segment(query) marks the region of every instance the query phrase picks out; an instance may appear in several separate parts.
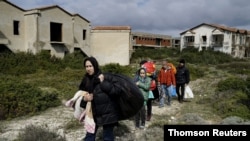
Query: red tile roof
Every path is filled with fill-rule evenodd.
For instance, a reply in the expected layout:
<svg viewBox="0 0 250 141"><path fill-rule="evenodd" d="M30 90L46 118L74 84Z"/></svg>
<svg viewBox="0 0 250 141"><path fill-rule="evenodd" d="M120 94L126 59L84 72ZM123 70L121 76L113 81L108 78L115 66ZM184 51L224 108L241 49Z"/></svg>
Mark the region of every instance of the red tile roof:
<svg viewBox="0 0 250 141"><path fill-rule="evenodd" d="M131 27L129 26L95 26L97 27L93 27L92 30L131 30Z"/></svg>
<svg viewBox="0 0 250 141"><path fill-rule="evenodd" d="M183 34L189 31L191 32L192 30L198 27L205 25L213 27L223 31L228 31L237 33L236 32L243 34L249 34L250 31L243 29L239 29L231 27L223 26L225 25L213 24L203 23L199 25L185 31L179 34Z"/></svg>

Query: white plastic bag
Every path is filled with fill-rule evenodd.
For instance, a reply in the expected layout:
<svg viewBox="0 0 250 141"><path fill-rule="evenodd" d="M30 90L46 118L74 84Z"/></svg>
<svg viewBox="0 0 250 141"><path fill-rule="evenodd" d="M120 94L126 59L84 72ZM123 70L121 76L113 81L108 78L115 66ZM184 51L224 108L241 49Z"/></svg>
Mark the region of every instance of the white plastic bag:
<svg viewBox="0 0 250 141"><path fill-rule="evenodd" d="M188 86L190 85L186 85L185 88L184 98L186 99L190 98L194 98L193 92L192 91L190 87Z"/></svg>

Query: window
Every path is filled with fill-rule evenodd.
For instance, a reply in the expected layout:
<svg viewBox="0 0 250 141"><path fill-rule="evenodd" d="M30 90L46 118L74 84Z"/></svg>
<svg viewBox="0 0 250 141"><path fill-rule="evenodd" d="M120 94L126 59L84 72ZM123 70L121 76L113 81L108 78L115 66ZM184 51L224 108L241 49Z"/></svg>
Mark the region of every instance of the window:
<svg viewBox="0 0 250 141"><path fill-rule="evenodd" d="M19 35L19 21L13 21L13 30L14 28L13 34L15 35Z"/></svg>
<svg viewBox="0 0 250 141"><path fill-rule="evenodd" d="M83 40L87 39L86 38L86 30L84 28L83 33Z"/></svg>
<svg viewBox="0 0 250 141"><path fill-rule="evenodd" d="M207 41L207 37L206 36L202 36L202 41L205 42Z"/></svg>
<svg viewBox="0 0 250 141"><path fill-rule="evenodd" d="M186 36L186 42L194 42L194 36Z"/></svg>
<svg viewBox="0 0 250 141"><path fill-rule="evenodd" d="M62 24L60 23L55 23L51 22L50 25L50 40L53 41L62 42Z"/></svg>

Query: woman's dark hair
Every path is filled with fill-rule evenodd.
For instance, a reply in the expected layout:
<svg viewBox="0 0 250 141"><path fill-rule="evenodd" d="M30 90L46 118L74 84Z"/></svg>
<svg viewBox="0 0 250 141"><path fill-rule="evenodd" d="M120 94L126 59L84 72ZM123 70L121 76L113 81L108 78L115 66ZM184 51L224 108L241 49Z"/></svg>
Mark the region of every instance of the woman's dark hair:
<svg viewBox="0 0 250 141"><path fill-rule="evenodd" d="M86 61L90 61L94 68L94 74L96 74L100 72L98 61L97 62L96 58L91 56L92 57L89 57L85 58L84 63L83 61L84 68L86 64Z"/></svg>

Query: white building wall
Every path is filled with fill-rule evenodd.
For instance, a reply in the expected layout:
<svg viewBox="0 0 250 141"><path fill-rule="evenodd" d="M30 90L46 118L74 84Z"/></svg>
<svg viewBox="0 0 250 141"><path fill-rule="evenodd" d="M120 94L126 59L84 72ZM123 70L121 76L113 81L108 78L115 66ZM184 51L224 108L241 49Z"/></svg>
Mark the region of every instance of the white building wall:
<svg viewBox="0 0 250 141"><path fill-rule="evenodd" d="M207 26L208 25L205 25L192 29L192 33L194 34L191 34L191 32L187 32L181 35L181 49L185 48L185 36L191 35L195 36L194 46L200 50L201 50L201 48L205 46L207 48L212 47L213 40L212 39L213 34L222 34L224 37L223 46L221 47L214 47L214 51L220 51L229 54L233 53L232 52L232 32L226 31L222 31L218 30L217 31L215 27ZM207 41L206 45L202 44L202 36L206 36L207 37ZM235 42L240 42L237 40L239 40L237 36L235 36L235 37L237 41Z"/></svg>
<svg viewBox="0 0 250 141"><path fill-rule="evenodd" d="M78 16L75 16L73 22L74 23L73 26L73 30L74 44L74 48L79 48L88 55L90 54L90 38L91 26L90 22L87 21ZM86 30L86 36L85 40L83 40L83 30ZM72 48L70 52L73 52L73 48Z"/></svg>
<svg viewBox="0 0 250 141"><path fill-rule="evenodd" d="M4 35L7 38L5 39L0 39L1 40L0 43L2 43L9 47L9 49L13 51L13 52L22 51L26 51L24 47L24 42L23 42L25 34L24 29L24 24L23 10L17 8L3 1L0 1L0 30ZM14 20L17 21L19 21L19 35L14 35L13 29L14 30L13 24Z"/></svg>
<svg viewBox="0 0 250 141"><path fill-rule="evenodd" d="M130 42L131 31L129 30L92 30L91 35L91 56L94 56L99 61L100 65L103 65L111 63L118 63L121 65L129 65L130 61L130 51L129 53L130 47Z"/></svg>
<svg viewBox="0 0 250 141"><path fill-rule="evenodd" d="M8 1L4 1L0 0L0 31L1 31L0 44L5 44L8 48L14 52L20 51L25 52L31 52L35 54L42 50L46 50L50 51L51 55L61 58L63 58L66 52L72 53L75 47L80 48L86 55L90 55L90 22L77 14L73 15L69 13L63 9L57 6L46 7L29 10L24 10L13 4ZM58 42L51 42L50 37L50 30L51 32L50 24L51 22L58 23L62 24L62 41ZM13 35L13 20L19 21L19 35ZM86 29L86 38L87 39L83 40L83 29Z"/></svg>
<svg viewBox="0 0 250 141"><path fill-rule="evenodd" d="M38 43L38 22L39 14L40 14L38 10L32 10L34 11L29 11L24 13L25 25L24 27L25 29L25 37L23 41L24 42L24 46L25 50L31 52L35 54L39 52L41 49L41 48Z"/></svg>
<svg viewBox="0 0 250 141"><path fill-rule="evenodd" d="M43 45L42 49L51 51L51 55L55 55L56 57L63 58L65 54L66 51L68 51L68 48L72 48L73 44L73 33L72 28L72 19L71 15L68 14L58 8L54 8L50 9L41 11L41 14L38 19L38 40L43 43L44 43L44 47ZM50 29L51 31L50 24L51 22L55 23L59 23L62 24L62 40L61 44L51 44L50 37Z"/></svg>
<svg viewBox="0 0 250 141"><path fill-rule="evenodd" d="M208 26L202 26L200 27L193 30L193 31L195 34L195 47L198 48L205 46L203 47L209 47L211 43L211 39L212 31L215 29ZM202 41L202 36L206 36L207 38L206 44L202 44L203 40Z"/></svg>
<svg viewBox="0 0 250 141"><path fill-rule="evenodd" d="M232 50L232 47L229 43L231 39L230 36L231 38L230 32L224 32L224 38L222 50L224 53L231 54Z"/></svg>

